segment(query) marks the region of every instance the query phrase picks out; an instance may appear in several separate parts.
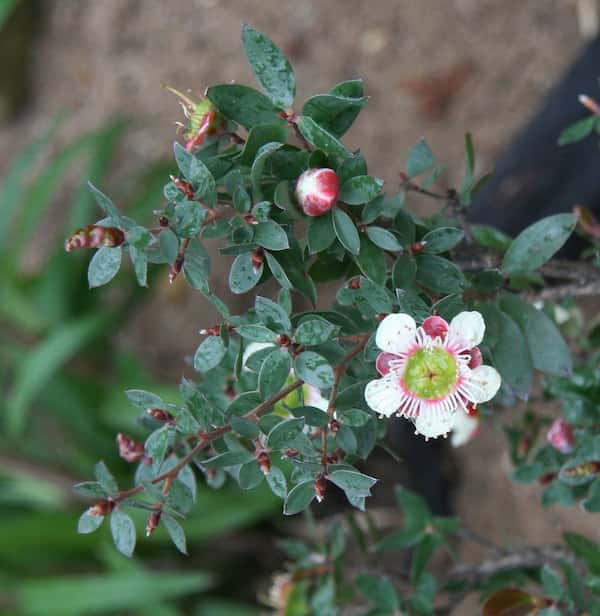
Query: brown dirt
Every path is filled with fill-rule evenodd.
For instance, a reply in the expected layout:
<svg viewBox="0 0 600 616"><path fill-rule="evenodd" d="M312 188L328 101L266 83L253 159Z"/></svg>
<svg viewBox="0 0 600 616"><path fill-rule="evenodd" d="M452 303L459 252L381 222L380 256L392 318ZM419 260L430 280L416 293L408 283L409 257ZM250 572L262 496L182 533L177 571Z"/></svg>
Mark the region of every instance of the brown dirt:
<svg viewBox="0 0 600 616"><path fill-rule="evenodd" d="M382 177L393 190L408 147L424 134L441 160L447 161L447 184L454 185L461 177L463 135L468 129L474 136L480 172L491 167L496 156L576 54L582 40L577 28L574 1L560 0L409 0L370 2L355 0L328 1L243 0L114 0L71 2L47 0L44 4L47 22L35 41L32 100L16 121L2 127L0 135L0 167L61 109L71 109L64 139L98 126L115 114L130 114L137 120L122 150L122 170L168 155L174 138L173 123L181 115L175 98L159 86L164 82L199 92L215 81L253 82L239 45L239 25L246 20L269 34L286 50L296 68L300 100L311 93L324 91L341 80L363 76L371 101L345 141L353 148L361 146L373 173ZM541 511L538 492L509 482L503 434L496 424L471 446L457 454L463 479L457 498L458 509L476 529L499 540L538 542L554 536L567 523L571 527L590 524L586 514L569 510L569 518L559 511ZM194 350L193 333L210 318L202 300L182 289L174 294L160 291L131 324L127 338L139 351L149 352L161 376L177 377L183 367L177 358ZM452 87L425 88L428 102L413 93L423 90L423 77L444 74L456 85L467 80L455 93ZM416 199L414 205L422 209L431 206ZM438 106L447 105L435 118Z"/></svg>

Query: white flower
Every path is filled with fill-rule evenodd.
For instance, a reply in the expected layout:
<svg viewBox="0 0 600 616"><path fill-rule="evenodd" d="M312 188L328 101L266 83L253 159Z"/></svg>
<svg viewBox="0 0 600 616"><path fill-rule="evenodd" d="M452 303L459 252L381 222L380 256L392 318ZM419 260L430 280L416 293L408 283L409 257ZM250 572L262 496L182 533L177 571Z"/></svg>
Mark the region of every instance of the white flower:
<svg viewBox="0 0 600 616"><path fill-rule="evenodd" d="M421 327L417 327L413 318L407 314L390 314L380 324L376 333L376 344L383 352L377 357L376 366L382 378L369 382L365 391L365 398L369 406L378 413L388 417L394 414L408 418L414 422L416 431L428 438L435 438L451 431L455 425L458 413L468 413L475 405L491 400L497 392L501 383L500 375L493 367L482 364L481 354L477 346L484 339L485 325L482 315L477 312L462 312L453 318L450 324L440 317L434 316L427 318Z"/></svg>

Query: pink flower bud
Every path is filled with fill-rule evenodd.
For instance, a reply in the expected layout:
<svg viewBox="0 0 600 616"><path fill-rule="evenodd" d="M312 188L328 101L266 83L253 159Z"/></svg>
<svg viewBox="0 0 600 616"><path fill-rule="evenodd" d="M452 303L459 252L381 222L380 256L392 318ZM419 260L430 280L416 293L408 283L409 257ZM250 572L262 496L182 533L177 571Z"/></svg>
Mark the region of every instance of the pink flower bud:
<svg viewBox="0 0 600 616"><path fill-rule="evenodd" d="M339 180L337 175L332 169L324 168L317 168L305 171L299 178L296 187L296 197L305 214L309 216L320 216L326 214L333 206L337 200L339 193Z"/></svg>
<svg viewBox="0 0 600 616"><path fill-rule="evenodd" d="M479 347L474 347L469 351L471 358L468 365L470 369L474 369L479 366L483 364L483 358Z"/></svg>
<svg viewBox="0 0 600 616"><path fill-rule="evenodd" d="M437 338L436 337L444 339L448 330L448 323L444 319L438 316L434 315L429 317L423 322L422 326L426 333L433 338Z"/></svg>
<svg viewBox="0 0 600 616"><path fill-rule="evenodd" d="M572 451L574 443L574 437L572 429L569 423L562 418L557 418L553 423L547 434L547 440L555 449L564 454L570 453Z"/></svg>
<svg viewBox="0 0 600 616"><path fill-rule="evenodd" d="M119 229L115 227L105 227L97 225L89 225L74 232L65 242L65 250L69 252L76 249L83 248L118 247L125 241L125 234Z"/></svg>

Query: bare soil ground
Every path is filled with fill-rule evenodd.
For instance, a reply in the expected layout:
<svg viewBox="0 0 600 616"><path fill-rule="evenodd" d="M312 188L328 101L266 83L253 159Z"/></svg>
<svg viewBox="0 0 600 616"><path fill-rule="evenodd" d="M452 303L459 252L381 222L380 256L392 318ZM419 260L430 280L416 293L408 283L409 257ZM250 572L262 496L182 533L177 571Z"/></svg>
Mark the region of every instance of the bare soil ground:
<svg viewBox="0 0 600 616"><path fill-rule="evenodd" d="M285 49L296 69L300 100L348 78L363 77L371 100L347 138L348 146L363 149L373 174L384 178L393 191L408 148L422 134L447 165L446 185L456 184L462 170L462 138L467 129L474 136L480 172L493 166L494 159L522 123L535 113L536 105L572 60L582 43L573 0L372 0L302 0L105 0L101 2L45 0L42 4L44 24L35 40L32 99L16 120L0 127L0 170L19 146L41 130L58 110L70 109L64 139L98 126L117 113L131 115L137 120L123 148L119 175L150 160L169 156L180 111L175 98L160 87L162 82L201 93L207 85L219 81L253 82L239 45L240 24L247 21L269 34ZM509 467L500 425L490 426L473 445L457 453L461 479L455 503L475 529L500 541L537 543L553 536L566 525L581 529L584 525L600 539L585 513L570 513L568 521L560 511L542 511L536 489L527 489L508 480ZM177 378L183 367L177 358L194 350L193 333L211 318L203 301L182 288L173 293L160 289L130 326L125 341L148 354L158 375ZM414 205L424 209L431 206L415 199ZM476 613L464 605L456 613Z"/></svg>

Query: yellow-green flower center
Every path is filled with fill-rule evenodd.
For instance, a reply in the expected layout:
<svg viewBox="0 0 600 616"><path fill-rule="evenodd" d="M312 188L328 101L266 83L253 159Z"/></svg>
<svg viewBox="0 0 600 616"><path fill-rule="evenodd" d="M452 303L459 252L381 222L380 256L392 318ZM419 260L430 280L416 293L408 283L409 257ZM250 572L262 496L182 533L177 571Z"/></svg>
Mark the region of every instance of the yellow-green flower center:
<svg viewBox="0 0 600 616"><path fill-rule="evenodd" d="M436 347L431 349L419 349L408 359L403 377L404 384L409 391L419 398L427 400L433 400L441 398L448 394L454 387L458 376L458 370L455 358L443 348Z"/></svg>

